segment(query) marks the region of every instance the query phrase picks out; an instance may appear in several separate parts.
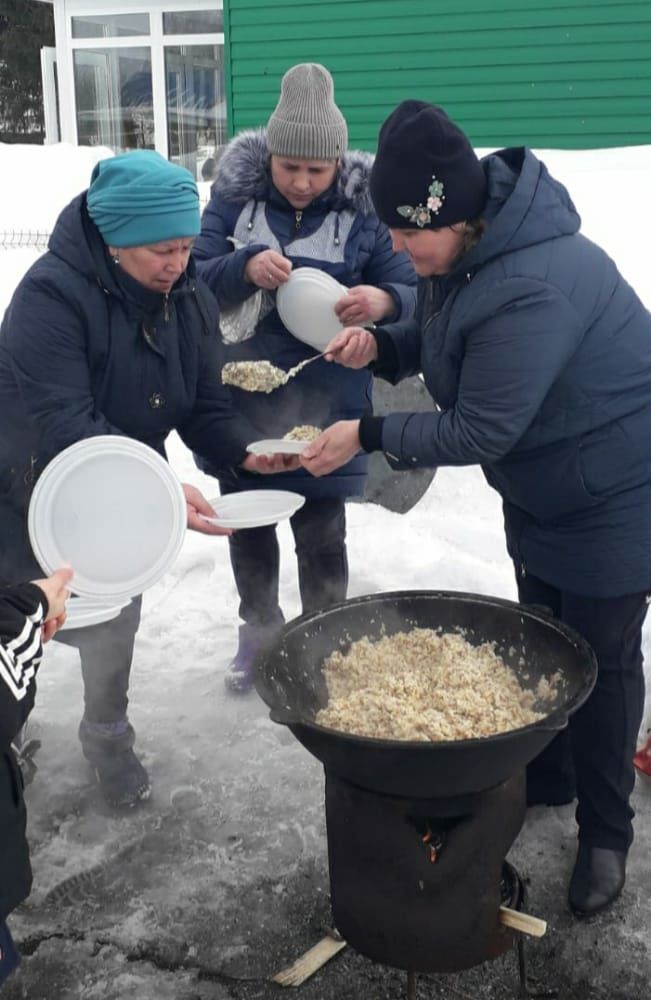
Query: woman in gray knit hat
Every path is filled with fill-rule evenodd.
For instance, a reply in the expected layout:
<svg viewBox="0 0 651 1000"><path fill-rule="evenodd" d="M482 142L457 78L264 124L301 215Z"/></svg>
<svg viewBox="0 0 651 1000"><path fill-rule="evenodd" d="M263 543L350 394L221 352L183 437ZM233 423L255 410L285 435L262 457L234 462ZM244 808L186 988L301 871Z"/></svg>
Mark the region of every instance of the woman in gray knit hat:
<svg viewBox="0 0 651 1000"><path fill-rule="evenodd" d="M279 101L265 129L241 132L224 150L194 252L198 272L216 294L222 311L224 336L228 336L226 320L239 307L252 306L255 317L247 331L251 336L225 348L226 361L266 360L286 370L315 353L285 328L275 307L275 293L296 267L307 266L323 270L349 289L334 307L343 325L376 323L409 318L415 307L416 276L406 255L393 252L390 235L373 210L368 188L372 157L367 153L347 151L347 123L335 102L332 75L322 65L307 63L292 67L283 77ZM304 612L320 609L346 596L348 575L345 536L345 499L365 492L366 458L358 455L331 476L316 480L302 469L269 477L254 476L238 468L229 476L219 473L221 493L254 488L288 489L306 496L305 505L290 519L296 545L300 595ZM307 424L325 427L338 420L358 418L370 411L371 377L369 371L355 371L317 360L284 386L269 395L233 389L234 407L259 429L261 439L280 438L295 425ZM240 642L226 682L229 689L243 691L252 687L252 664L258 648L284 620L279 604L279 551L275 526L236 532L229 540L232 565L240 598ZM203 463L204 470L217 476L217 470Z"/></svg>

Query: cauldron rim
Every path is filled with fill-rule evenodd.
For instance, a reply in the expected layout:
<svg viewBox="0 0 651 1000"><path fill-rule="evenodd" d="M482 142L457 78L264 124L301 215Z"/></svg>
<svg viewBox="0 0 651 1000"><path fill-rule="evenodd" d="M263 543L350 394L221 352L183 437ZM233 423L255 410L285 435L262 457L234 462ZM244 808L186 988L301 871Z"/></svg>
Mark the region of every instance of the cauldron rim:
<svg viewBox="0 0 651 1000"><path fill-rule="evenodd" d="M492 746L535 732L561 730L567 723L568 715L582 705L591 692L596 678L597 666L595 654L589 644L581 635L540 607L490 595L454 590L405 589L396 591L386 591L349 598L320 611L305 613L284 624L279 634L262 649L256 661L255 685L258 693L269 709L272 720L285 724L291 729L302 727L328 737L335 737L345 743L386 750L408 750L422 753L431 751L433 747L444 749L485 747L489 741ZM275 705L272 698L265 696L265 687L258 668L265 661L265 654L278 647L288 636L308 623L324 619L344 609L371 603L382 603L398 599L411 600L425 598L460 601L466 603L483 604L513 611L550 627L563 636L573 646L585 654L587 675L588 667L592 666L592 680L567 701L542 718L525 726L498 732L491 735L460 740L401 740L368 736L351 733L321 725L312 720L294 715L294 709L287 709L287 717L283 718L284 712Z"/></svg>

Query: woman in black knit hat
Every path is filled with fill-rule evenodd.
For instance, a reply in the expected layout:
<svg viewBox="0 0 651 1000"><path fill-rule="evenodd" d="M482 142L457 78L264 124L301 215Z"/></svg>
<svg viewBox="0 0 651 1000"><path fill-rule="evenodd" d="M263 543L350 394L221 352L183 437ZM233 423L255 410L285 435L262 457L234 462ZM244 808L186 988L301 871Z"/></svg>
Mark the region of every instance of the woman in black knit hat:
<svg viewBox="0 0 651 1000"><path fill-rule="evenodd" d="M377 214L390 228L395 248L408 252L420 278L417 319L412 325L369 332L355 327L344 331L328 345L333 358L354 368L370 365L375 374L394 383L419 371L440 410L433 413L405 413L340 422L325 431L301 456L302 464L316 475L327 474L358 452L383 451L395 468L480 464L488 481L502 496L507 546L514 563L520 602L544 604L591 643L600 665L596 687L585 705L528 769L528 804L560 804L577 798L579 849L568 892L571 909L583 917L607 907L623 890L627 854L633 839L631 795L634 783L633 755L644 703L641 634L651 587L651 316L604 252L580 234L580 219L567 192L528 148L504 149L479 161L465 135L440 108L412 99L399 105L383 125L370 185Z"/></svg>

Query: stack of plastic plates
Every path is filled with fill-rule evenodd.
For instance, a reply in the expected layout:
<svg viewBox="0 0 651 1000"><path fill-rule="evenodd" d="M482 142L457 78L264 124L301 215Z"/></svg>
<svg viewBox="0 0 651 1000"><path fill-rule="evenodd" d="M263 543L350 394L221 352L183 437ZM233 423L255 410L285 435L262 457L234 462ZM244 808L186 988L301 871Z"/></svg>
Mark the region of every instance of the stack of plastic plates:
<svg viewBox="0 0 651 1000"><path fill-rule="evenodd" d="M66 620L60 630L64 630L85 627L109 621L117 617L129 602L113 604L108 604L73 595L67 602L66 611Z"/></svg>
<svg viewBox="0 0 651 1000"><path fill-rule="evenodd" d="M279 286L276 297L277 310L284 325L296 338L322 352L330 341L343 327L334 310L335 305L349 290L326 273L315 268L301 267L292 271L287 282Z"/></svg>
<svg viewBox="0 0 651 1000"><path fill-rule="evenodd" d="M75 571L69 587L77 597L71 599L69 628L75 627L73 613L85 624L97 624L98 605L103 605L108 621L133 597L155 584L173 564L183 542L187 520L186 503L181 484L165 460L151 448L130 438L109 435L87 438L66 449L50 462L38 480L32 496L28 513L28 531L34 553L46 575L63 566L70 566ZM83 607L72 603L81 597L92 603Z"/></svg>

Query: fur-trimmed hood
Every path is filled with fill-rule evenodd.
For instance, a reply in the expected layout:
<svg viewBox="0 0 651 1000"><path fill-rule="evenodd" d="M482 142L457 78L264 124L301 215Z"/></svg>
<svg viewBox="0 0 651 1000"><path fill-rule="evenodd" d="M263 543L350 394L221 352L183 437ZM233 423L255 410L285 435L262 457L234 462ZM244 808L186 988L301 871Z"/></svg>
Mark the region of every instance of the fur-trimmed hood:
<svg viewBox="0 0 651 1000"><path fill-rule="evenodd" d="M269 153L266 142L266 129L243 130L228 144L219 160L212 190L227 201L244 204L251 199L262 201L266 199L271 181L269 169ZM369 191L369 178L373 160L372 154L363 151L349 150L341 158L335 189L334 207L338 209L349 208L364 215L375 214Z"/></svg>

